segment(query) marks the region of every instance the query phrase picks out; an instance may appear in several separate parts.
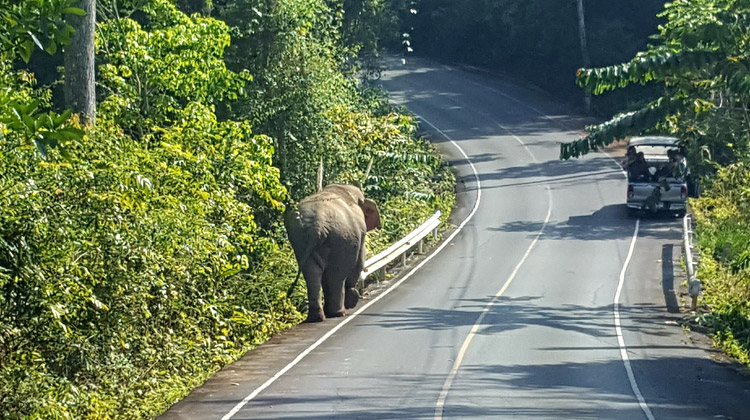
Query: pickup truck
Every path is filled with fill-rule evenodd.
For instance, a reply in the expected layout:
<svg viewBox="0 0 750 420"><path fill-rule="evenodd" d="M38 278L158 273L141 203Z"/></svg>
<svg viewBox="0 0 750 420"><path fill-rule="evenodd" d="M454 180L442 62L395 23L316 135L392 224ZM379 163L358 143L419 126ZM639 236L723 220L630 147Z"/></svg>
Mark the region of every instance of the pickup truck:
<svg viewBox="0 0 750 420"><path fill-rule="evenodd" d="M655 136L631 138L628 149L626 168L628 174L627 203L628 212L631 216L636 215L639 211L675 213L679 217L685 216L688 194L687 178L688 174L686 162L680 149L678 139L671 137Z"/></svg>

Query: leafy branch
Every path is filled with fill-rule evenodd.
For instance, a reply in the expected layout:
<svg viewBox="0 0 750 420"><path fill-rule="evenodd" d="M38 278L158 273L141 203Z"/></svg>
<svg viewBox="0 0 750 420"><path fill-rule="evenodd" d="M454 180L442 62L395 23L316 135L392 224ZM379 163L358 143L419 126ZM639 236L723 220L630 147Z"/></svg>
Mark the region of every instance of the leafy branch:
<svg viewBox="0 0 750 420"><path fill-rule="evenodd" d="M568 143L561 144L560 159L565 160L580 157L610 144L616 140L631 135L641 134L652 129L669 115L680 109L684 102L682 99L670 98L660 98L639 110L619 115L604 123L589 127L589 134L584 138Z"/></svg>
<svg viewBox="0 0 750 420"><path fill-rule="evenodd" d="M577 72L577 83L596 95L635 84L661 84L664 88L661 97L638 110L621 114L602 124L590 128L587 137L560 146L560 159L579 157L626 136L658 131L665 131L677 135L692 148L691 152L708 151L708 155L720 156L723 163L730 163L750 147L750 120L746 111L750 102L750 35L750 4L739 0L697 1L677 0L666 5L661 17L667 17L668 22L660 28L660 35L654 38L662 43L639 54L629 62L601 68L581 69ZM706 153L693 153L698 157Z"/></svg>

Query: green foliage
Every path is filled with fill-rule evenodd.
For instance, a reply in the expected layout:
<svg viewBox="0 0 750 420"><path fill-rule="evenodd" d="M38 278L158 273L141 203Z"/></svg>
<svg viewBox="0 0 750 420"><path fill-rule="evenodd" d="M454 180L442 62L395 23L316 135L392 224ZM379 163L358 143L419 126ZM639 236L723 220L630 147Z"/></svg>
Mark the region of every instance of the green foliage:
<svg viewBox="0 0 750 420"><path fill-rule="evenodd" d="M750 122L747 118L747 110L750 105L750 46L747 41L750 36L750 7L746 2L733 0L711 1L694 1L682 0L668 3L662 15L668 22L660 28L659 44L638 55L629 62L604 68L582 69L578 71L578 83L595 94L636 84L657 84L662 86L662 94L659 99L634 112L618 116L606 123L592 128L588 136L575 142L561 145L561 159L577 157L608 144L617 139L646 132L664 132L678 135L684 142L699 173L709 173L716 164L723 165L733 162L750 150Z"/></svg>
<svg viewBox="0 0 750 420"><path fill-rule="evenodd" d="M138 137L151 136L153 128L177 122L187 117L183 110L190 102L216 106L225 100L234 100L245 94L245 84L252 79L248 72L235 73L227 69L223 59L224 51L230 44L229 28L222 22L214 19L195 16L187 17L165 0L153 0L148 10L151 24L150 30L145 30L134 20L127 18L106 21L99 25L100 35L97 40L100 79L98 84L107 92L106 98L99 106L99 112L114 120L129 133Z"/></svg>
<svg viewBox="0 0 750 420"><path fill-rule="evenodd" d="M240 192L258 193L257 201L278 200L273 191L283 192L270 165L271 145L258 138L243 151L242 126L218 126L195 115L195 120L165 132L163 141L147 148L122 136L115 127L100 126L90 132L86 147L75 145L70 148L79 159L72 165L53 154L48 162L36 162L30 148L7 144L2 151L0 245L0 353L11 382L3 381L1 386L27 389L29 393L10 392L8 387L0 393L5 414L41 415L48 402L59 404L60 415L68 413L70 418L145 417L156 412L140 412L137 396L159 391L161 381L213 370L270 333L297 321L298 315L271 285L254 283L253 278L261 270L262 256L274 253L275 244L260 236L250 206L236 197ZM32 391L37 380L59 390L36 395ZM254 290L262 290L266 297L259 302ZM27 368L39 375L20 375ZM256 167L247 159L252 154Z"/></svg>
<svg viewBox="0 0 750 420"><path fill-rule="evenodd" d="M25 144L34 144L42 155L46 157L47 147L55 147L66 141L81 141L84 132L68 123L70 112L57 113L46 110L50 104L50 91L34 91L35 79L29 72L13 70L13 61L20 58L27 63L36 47L53 54L62 46L69 44L72 28L63 21L66 14L82 14L82 10L71 6L74 0L34 0L9 4L5 1L0 1L0 139L6 135L19 139Z"/></svg>
<svg viewBox="0 0 750 420"><path fill-rule="evenodd" d="M32 100L24 104L17 102L10 104L8 115L0 115L0 120L8 129L20 134L28 140L32 140L44 158L47 158L47 147L56 147L68 140L81 141L84 131L67 123L71 115L71 110L59 115L53 112L43 113L38 113L39 101ZM66 149L62 147L61 152L64 156L69 157Z"/></svg>
<svg viewBox="0 0 750 420"><path fill-rule="evenodd" d="M566 159L580 157L590 152L596 151L603 147L629 135L644 134L654 127L682 105L682 100L670 98L659 98L646 106L636 111L621 114L602 124L588 127L590 133L582 139L573 142L561 144L560 159Z"/></svg>
<svg viewBox="0 0 750 420"><path fill-rule="evenodd" d="M358 99L354 83L338 71L344 52L339 43L338 25L335 15L323 0L295 0L286 2L242 0L217 7L217 13L231 25L237 36L229 53L228 60L233 68L247 68L254 76L254 82L249 88L249 94L233 106L234 115L249 116L255 129L268 135L274 140L276 149L275 161L281 172L283 181L289 188L293 199L297 200L314 191L316 171L320 160L334 155L347 146L334 136L329 118L332 109L349 110ZM326 176L334 178L340 169L326 165Z"/></svg>
<svg viewBox="0 0 750 420"><path fill-rule="evenodd" d="M72 7L78 0L38 0L16 1L0 0L0 59L10 59L21 58L28 64L35 47L54 55L61 46L69 44L73 30L64 20L65 15L81 15L86 14L81 8Z"/></svg>
<svg viewBox="0 0 750 420"><path fill-rule="evenodd" d="M411 2L406 0L338 0L330 3L334 9L340 10L342 15L341 30L342 43L349 49L350 54L359 54L363 56L377 56L381 48L385 46L392 46L401 39L399 12L405 12Z"/></svg>
<svg viewBox="0 0 750 420"><path fill-rule="evenodd" d="M3 92L0 151L0 320L0 416L14 418L145 418L153 416L221 366L279 330L299 322L301 316L283 295L277 278L267 275L262 262L283 257L291 272L291 253L278 251L273 241L260 233L254 215L278 213L287 193L279 182L279 171L272 166L273 146L269 137L253 135L248 121L218 121L211 108L216 102L239 95L247 77L226 71L221 60L228 41L227 29L221 22L185 18L164 2L152 2L153 10L163 9L151 23L166 28L147 34L130 20L108 21L115 27L102 30L122 43L106 45L104 76L116 62L118 72L131 65L135 74L150 83L141 98L154 105L134 119L113 105L102 111L99 125L89 132L85 142L74 141L82 130L66 122L67 114L37 113L36 107L50 103L49 91L34 91L32 75L2 67ZM134 81L122 72L102 81L111 91L106 101L128 104ZM50 151L49 161L39 161L33 145L49 139L67 146ZM122 128L134 133L134 127L146 133L148 142L136 142L123 135ZM186 77L163 77L164 63L177 67ZM217 43L202 42L200 50L195 41L216 36ZM61 159L63 151L75 157L71 160Z"/></svg>
<svg viewBox="0 0 750 420"><path fill-rule="evenodd" d="M326 165L326 182L364 181L365 193L379 202L386 228L373 234L368 247L381 250L441 208L446 218L453 204L453 175L425 140L415 140L416 121L400 110L390 108L381 93L363 88L339 71L350 47L342 43L340 10L320 0L270 1L179 1L183 8L214 9L227 23L206 16L185 16L168 0L99 1L102 12L97 34L99 112L96 126L82 127L67 115L47 111L54 101L51 89L37 89L33 75L24 70L12 70L11 61L22 57L8 46L3 51L11 58L0 60L0 418L129 419L153 417L186 394L224 364L304 318L296 309L305 300L304 289L287 298L284 293L298 270L279 223L282 203L311 192L319 161ZM26 2L38 6L68 4L63 0Z"/></svg>
<svg viewBox="0 0 750 420"><path fill-rule="evenodd" d="M712 311L700 320L715 332L715 340L731 355L750 367L750 223L747 218L750 213L750 163L746 160L719 170L716 178L705 196L691 203L696 217L698 244L701 256L697 276L703 280L704 286L703 302L709 306Z"/></svg>
<svg viewBox="0 0 750 420"><path fill-rule="evenodd" d="M32 75L24 71L13 71L8 63L0 61L0 140L7 137L9 141L17 141L25 145L35 145L42 156L46 157L48 148L60 146L69 141L81 141L84 132L69 121L71 113L67 111L60 114L50 111L44 112L43 109L47 107L50 99L48 91L35 91L33 88L35 81ZM63 147L60 151L67 156L67 150Z"/></svg>

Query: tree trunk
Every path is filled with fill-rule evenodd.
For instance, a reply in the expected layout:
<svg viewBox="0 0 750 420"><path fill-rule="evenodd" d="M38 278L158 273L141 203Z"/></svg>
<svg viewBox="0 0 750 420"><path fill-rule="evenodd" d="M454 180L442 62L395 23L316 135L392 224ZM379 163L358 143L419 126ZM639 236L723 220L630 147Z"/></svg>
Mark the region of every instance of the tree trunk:
<svg viewBox="0 0 750 420"><path fill-rule="evenodd" d="M577 0L579 34L581 51L584 68L590 68L590 59L587 44L583 0ZM585 90L584 103L586 115L591 113L591 93L587 90Z"/></svg>
<svg viewBox="0 0 750 420"><path fill-rule="evenodd" d="M76 113L81 114L84 119L92 123L94 122L96 109L95 89L94 40L94 34L96 22L96 0L80 0L76 6L88 13L84 16L68 15L67 21L75 30L70 45L65 47L64 55L65 77L64 91L66 106Z"/></svg>

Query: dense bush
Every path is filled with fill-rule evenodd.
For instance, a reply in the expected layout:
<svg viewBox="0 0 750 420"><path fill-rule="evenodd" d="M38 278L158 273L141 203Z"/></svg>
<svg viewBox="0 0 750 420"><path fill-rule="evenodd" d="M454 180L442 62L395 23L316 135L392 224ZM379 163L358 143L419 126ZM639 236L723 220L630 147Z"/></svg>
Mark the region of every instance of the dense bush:
<svg viewBox="0 0 750 420"><path fill-rule="evenodd" d="M326 180L335 180L344 168L334 167L327 159L344 149L350 149L350 145L333 135L330 118L331 114L351 110L358 100L354 80L345 77L339 70L344 54L338 31L340 27L333 10L322 0L296 0L281 2L266 0L240 0L217 8L217 15L225 19L237 35L234 44L227 54L230 67L248 69L255 79L248 87L248 94L232 106L232 115L248 116L256 130L272 136L276 149L275 162L281 170L283 183L289 188L291 197L296 200L314 191L317 168L320 161L324 160Z"/></svg>
<svg viewBox="0 0 750 420"><path fill-rule="evenodd" d="M703 301L712 311L699 320L712 328L716 342L732 356L750 367L750 218L750 165L745 161L721 169L707 194L692 203L696 218L700 259L697 275L704 283Z"/></svg>
<svg viewBox="0 0 750 420"><path fill-rule="evenodd" d="M90 130L85 141L66 145L74 160L61 159L56 150L43 162L33 146L23 144L10 132L3 139L0 178L0 357L3 361L0 401L4 416L39 415L42 419L54 414L61 418L137 418L155 414L153 405L142 405L142 398L163 400L159 394L183 381L194 382L271 333L299 320L296 311L269 286L255 283L248 273L264 271L259 268L265 257L278 253L274 243L258 235L252 208L242 197L247 195L276 208L285 193L271 164L272 146L267 138L248 135L248 128L239 123L217 123L206 110L194 104L189 120L165 130L159 142L147 145L124 136L119 128L102 124Z"/></svg>
<svg viewBox="0 0 750 420"><path fill-rule="evenodd" d="M138 22L129 18L108 20L98 25L100 36L96 39L99 62L99 77L98 84L104 93L104 99L99 106L101 113L114 121L128 133L144 141L155 134L151 130L191 117L181 111L190 103L199 103L205 106L215 107L226 100L235 100L245 92L245 86L252 78L247 71L234 72L227 70L224 60L224 51L230 44L229 28L222 21L197 16L187 17L166 1L154 1L155 8L148 10L148 27L144 29Z"/></svg>

